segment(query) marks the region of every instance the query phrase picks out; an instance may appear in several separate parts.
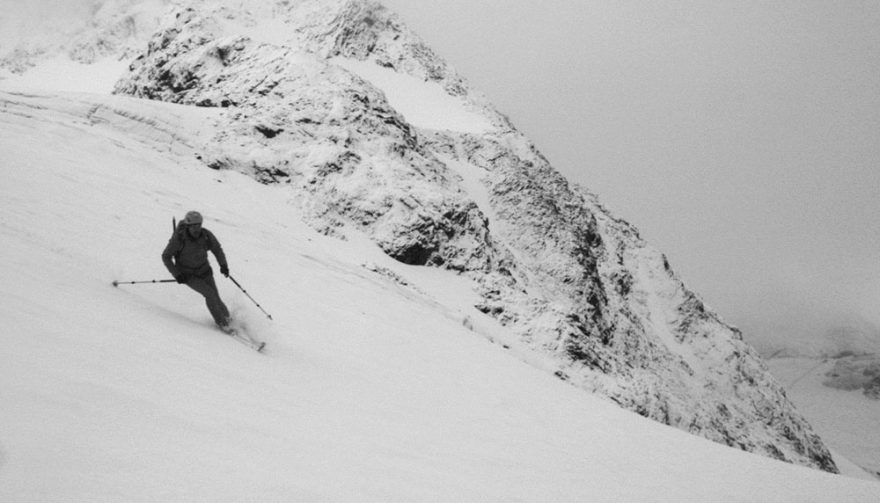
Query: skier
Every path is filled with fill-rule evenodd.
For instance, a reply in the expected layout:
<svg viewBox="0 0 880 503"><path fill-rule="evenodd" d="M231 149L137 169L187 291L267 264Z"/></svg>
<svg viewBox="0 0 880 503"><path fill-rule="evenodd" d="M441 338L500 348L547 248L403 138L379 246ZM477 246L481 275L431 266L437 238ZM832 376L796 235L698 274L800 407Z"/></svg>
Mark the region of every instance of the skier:
<svg viewBox="0 0 880 503"><path fill-rule="evenodd" d="M178 283L187 285L205 298L207 307L217 325L228 334L231 330L229 311L221 299L213 275L213 271L209 263L207 252L212 251L220 267L220 271L226 278L230 274L225 255L219 242L211 231L202 227L202 215L196 211L190 211L179 224L162 254L162 259L166 267Z"/></svg>

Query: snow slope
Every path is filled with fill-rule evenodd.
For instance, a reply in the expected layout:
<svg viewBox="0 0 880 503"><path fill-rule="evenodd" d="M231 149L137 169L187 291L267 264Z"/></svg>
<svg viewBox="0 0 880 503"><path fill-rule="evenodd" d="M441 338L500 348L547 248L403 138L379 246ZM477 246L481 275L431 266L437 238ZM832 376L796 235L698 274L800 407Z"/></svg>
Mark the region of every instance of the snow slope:
<svg viewBox="0 0 880 503"><path fill-rule="evenodd" d="M643 241L634 227L608 213L589 192L566 181L531 142L416 35L373 0L99 0L92 15L78 31L70 22L68 37L35 33L31 44L19 44L1 64L20 82L40 73L40 64L59 54L84 63L108 56L132 62L113 92L170 102L230 108L214 118L213 134L202 135L190 154L210 168L240 171L266 183L287 185L288 197L313 229L337 236L344 224L358 228L390 255L407 264L428 264L469 274L473 287L444 297L443 309L477 332L512 349L523 360L638 413L729 446L833 472L838 471L830 453L767 370L759 355L682 283L661 253ZM474 306L505 324L505 331L481 319ZM400 275L379 265L369 268L393 280ZM56 85L50 78L30 78L29 84ZM70 90L70 76L57 80ZM161 16L159 6L176 6ZM171 145L182 139L171 134Z"/></svg>
<svg viewBox="0 0 880 503"><path fill-rule="evenodd" d="M875 501L880 500L880 484L812 470L733 450L642 418L589 395L525 363L468 327L503 332L490 317L462 312L445 300L460 297L455 276L443 271L405 266L388 258L353 229L343 229L347 241L321 236L303 224L289 193L231 171L208 170L194 155L220 111L99 95L1 91L0 96L0 237L0 310L5 330L0 346L0 501L382 501ZM227 280L219 280L222 296L254 335L269 342L266 355L257 354L215 330L198 295L175 284L111 286L110 281L165 278L159 255L170 233L170 218L198 208L225 248L233 274L275 318L271 323Z"/></svg>
<svg viewBox="0 0 880 503"><path fill-rule="evenodd" d="M451 96L437 82L425 82L414 77L365 61L337 57L330 60L333 64L339 65L382 89L393 108L402 114L411 125L424 129L447 130L457 131L462 133L481 134L492 130L494 126L483 115L467 110L466 105L460 98Z"/></svg>

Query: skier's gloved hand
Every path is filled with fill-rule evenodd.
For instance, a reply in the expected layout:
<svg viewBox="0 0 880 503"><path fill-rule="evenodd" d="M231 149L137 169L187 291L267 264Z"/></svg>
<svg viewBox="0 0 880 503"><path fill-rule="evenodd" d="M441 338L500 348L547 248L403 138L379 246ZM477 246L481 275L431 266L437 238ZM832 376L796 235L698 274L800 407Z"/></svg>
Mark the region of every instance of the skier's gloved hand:
<svg viewBox="0 0 880 503"><path fill-rule="evenodd" d="M188 275L184 273L180 273L175 276L175 280L180 284L184 284L187 283L188 279Z"/></svg>
<svg viewBox="0 0 880 503"><path fill-rule="evenodd" d="M225 277L229 277L229 269L227 265L221 265L220 270L221 274Z"/></svg>

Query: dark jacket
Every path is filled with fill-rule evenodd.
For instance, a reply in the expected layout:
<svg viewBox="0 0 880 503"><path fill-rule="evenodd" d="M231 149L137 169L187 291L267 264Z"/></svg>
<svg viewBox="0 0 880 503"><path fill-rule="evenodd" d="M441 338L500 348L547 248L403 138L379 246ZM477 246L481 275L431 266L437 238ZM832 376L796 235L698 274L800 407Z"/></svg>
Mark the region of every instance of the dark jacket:
<svg viewBox="0 0 880 503"><path fill-rule="evenodd" d="M226 257L218 240L209 230L202 228L199 235L195 238L190 235L186 225L180 224L168 243L162 254L162 260L169 272L175 277L182 273L187 275L199 277L207 277L213 273L208 260L207 252L211 250L222 269L227 266Z"/></svg>

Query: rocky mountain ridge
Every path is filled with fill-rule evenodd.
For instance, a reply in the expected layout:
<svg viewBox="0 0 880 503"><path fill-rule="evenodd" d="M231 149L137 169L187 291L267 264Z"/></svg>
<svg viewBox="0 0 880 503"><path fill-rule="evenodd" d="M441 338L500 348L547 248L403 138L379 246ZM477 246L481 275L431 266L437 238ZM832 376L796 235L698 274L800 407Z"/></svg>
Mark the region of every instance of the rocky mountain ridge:
<svg viewBox="0 0 880 503"><path fill-rule="evenodd" d="M631 225L612 216L587 189L569 184L512 124L392 14L377 2L356 0L237 2L175 0L116 88L117 93L187 105L224 108L217 135L202 147L206 167L243 171L264 183L289 186L292 203L302 207L315 230L343 238L352 228L364 233L389 255L406 264L445 268L470 278L481 299L475 307L504 325L534 352L553 356L559 377L650 418L730 446L829 471L837 471L831 455L801 415L793 407L756 352L679 280L662 254L648 246ZM464 109L482 116L491 127L479 134L412 124L390 103L386 90L335 62L336 58L368 62L440 87ZM122 13L139 3L106 2Z"/></svg>

